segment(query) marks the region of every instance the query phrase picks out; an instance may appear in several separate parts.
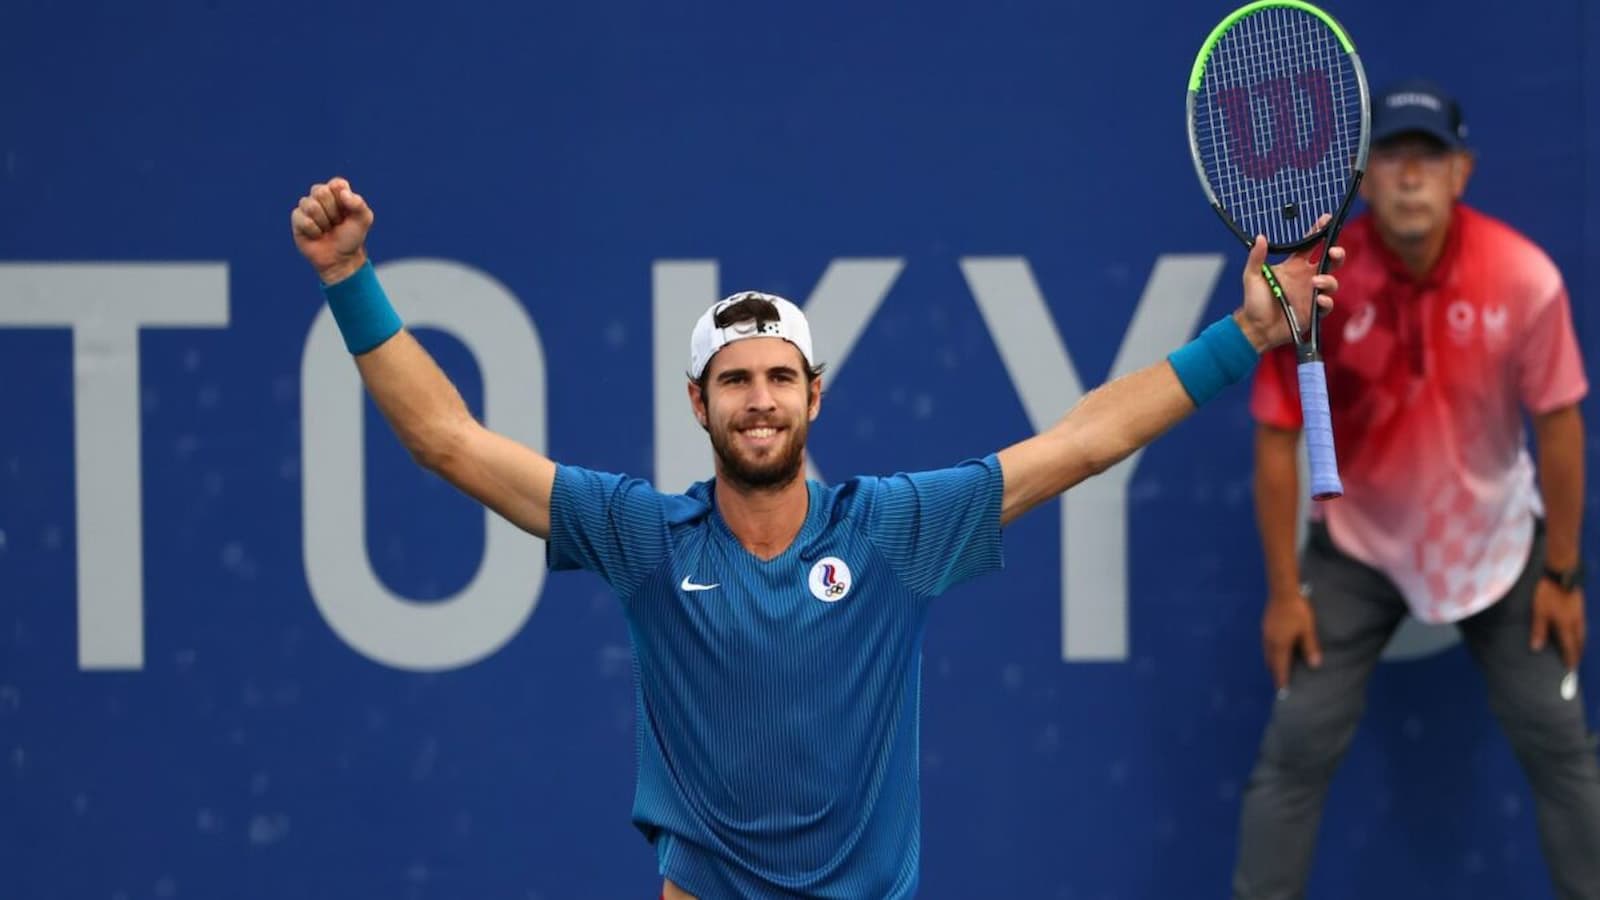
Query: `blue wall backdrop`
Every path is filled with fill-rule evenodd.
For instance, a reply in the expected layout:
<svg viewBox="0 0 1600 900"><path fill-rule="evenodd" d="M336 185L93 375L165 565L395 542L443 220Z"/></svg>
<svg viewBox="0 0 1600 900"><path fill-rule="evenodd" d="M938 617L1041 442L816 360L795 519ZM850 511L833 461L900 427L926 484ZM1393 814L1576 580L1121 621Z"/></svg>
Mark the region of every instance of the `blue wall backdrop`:
<svg viewBox="0 0 1600 900"><path fill-rule="evenodd" d="M534 374L515 384L485 363L485 340L440 327L424 335L476 409L531 423L554 458L642 475L709 457L660 447L664 417L688 419L672 358L655 352L663 310L751 285L806 300L833 269L836 309L871 308L835 378L811 448L827 478L939 466L1000 447L1032 431L1025 395L1065 390L1059 379L1024 389L969 277L985 266L1037 291L1057 332L1049 341L1087 388L1107 378L1138 314L1183 307L1192 326L1232 307L1242 255L1204 204L1186 152L1182 93L1195 50L1229 3L649 3L53 3L18 0L0 15L0 753L0 898L619 898L655 896L654 855L628 823L633 777L630 667L621 613L592 575L539 575L543 548L528 538L489 563L482 513L413 466L368 409L361 514L341 520L304 495L308 469L336 464L301 427L322 403L357 410L347 382L319 374L312 335L321 297L288 237L288 210L311 182L346 174L379 212L370 247L379 263L424 260L475 285L474 305L431 298L467 323L502 290L538 335L503 338ZM1117 487L1064 515L1047 506L1007 532L1007 570L945 596L931 621L925 654L923 894L928 897L1175 898L1226 896L1240 794L1272 697L1258 648L1262 582L1250 506L1247 392L1235 389L1140 455ZM1375 676L1369 716L1335 784L1321 838L1312 897L1549 898L1528 790L1484 703L1478 674L1458 644L1394 659ZM1566 274L1592 374L1600 342L1591 296L1600 280L1600 16L1580 0L1524 4L1349 0L1331 6L1356 38L1374 82L1430 74L1457 89L1482 158L1469 198L1542 242ZM455 662L410 656L377 611L337 631L308 546L362 529L369 563L402 616L429 611L470 647ZM1599 478L1590 477L1587 557L1597 558ZM686 358L687 330L673 322L663 344ZM498 601L460 595L481 574ZM1064 596L1066 567L1094 596ZM1584 678L1592 716L1600 680ZM1140 363L1168 347L1136 345Z"/></svg>

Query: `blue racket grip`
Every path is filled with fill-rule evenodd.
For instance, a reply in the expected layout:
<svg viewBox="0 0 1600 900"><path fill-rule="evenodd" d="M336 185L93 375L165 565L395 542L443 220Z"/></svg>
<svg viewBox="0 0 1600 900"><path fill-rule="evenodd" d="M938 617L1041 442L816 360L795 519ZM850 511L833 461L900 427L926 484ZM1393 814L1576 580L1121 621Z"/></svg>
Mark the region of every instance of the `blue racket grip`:
<svg viewBox="0 0 1600 900"><path fill-rule="evenodd" d="M1298 376L1305 437L1309 459L1312 493L1312 499L1320 501L1340 497L1343 491L1338 471L1331 421L1324 364L1319 360L1298 364Z"/></svg>

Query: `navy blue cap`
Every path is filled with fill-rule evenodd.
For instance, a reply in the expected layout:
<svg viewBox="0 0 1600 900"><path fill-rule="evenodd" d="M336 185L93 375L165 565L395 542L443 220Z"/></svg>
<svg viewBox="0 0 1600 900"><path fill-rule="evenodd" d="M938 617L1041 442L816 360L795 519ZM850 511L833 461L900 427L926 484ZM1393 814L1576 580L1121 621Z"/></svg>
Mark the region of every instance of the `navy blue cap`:
<svg viewBox="0 0 1600 900"><path fill-rule="evenodd" d="M1420 133L1436 139L1452 149L1466 147L1467 129L1458 103L1435 83L1424 80L1409 80L1394 84L1378 95L1372 104L1372 142L1381 142L1405 133Z"/></svg>

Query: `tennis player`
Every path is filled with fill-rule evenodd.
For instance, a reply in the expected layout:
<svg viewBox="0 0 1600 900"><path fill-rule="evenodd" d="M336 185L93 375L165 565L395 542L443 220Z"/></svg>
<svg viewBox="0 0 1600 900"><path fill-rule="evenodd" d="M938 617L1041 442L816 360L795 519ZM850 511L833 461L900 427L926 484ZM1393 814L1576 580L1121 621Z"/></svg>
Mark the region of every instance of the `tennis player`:
<svg viewBox="0 0 1600 900"><path fill-rule="evenodd" d="M954 585L1001 567L1001 528L1026 511L1126 457L1254 369L1260 351L1288 340L1284 317L1259 273L1267 247L1259 238L1245 267L1243 305L1162 361L1095 389L1051 429L993 454L938 471L852 479L830 487L801 477L807 432L821 409L822 370L804 314L785 298L754 292L735 294L706 309L690 336L686 392L690 411L709 435L716 475L681 494L665 494L638 479L561 464L481 426L387 301L363 247L374 212L343 178L312 186L290 215L294 242L321 278L328 303L367 389L405 447L420 464L531 534L545 538L552 569L591 569L607 581L623 605L636 665L638 776L632 819L655 848L667 900L762 897L897 898L913 896L919 879L920 807L918 775L921 642L931 600ZM1336 281L1297 255L1276 268L1282 283L1307 316L1313 294L1328 308Z"/></svg>

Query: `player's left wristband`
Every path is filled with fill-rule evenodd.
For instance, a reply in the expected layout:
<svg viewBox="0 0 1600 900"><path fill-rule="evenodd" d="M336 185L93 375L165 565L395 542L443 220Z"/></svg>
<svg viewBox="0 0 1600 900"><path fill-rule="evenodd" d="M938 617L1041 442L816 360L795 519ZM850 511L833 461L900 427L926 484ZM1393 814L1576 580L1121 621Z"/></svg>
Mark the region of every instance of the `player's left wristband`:
<svg viewBox="0 0 1600 900"><path fill-rule="evenodd" d="M374 349L398 333L403 323L391 304L369 260L352 275L333 284L322 286L323 293L349 352L354 356Z"/></svg>
<svg viewBox="0 0 1600 900"><path fill-rule="evenodd" d="M1243 379L1253 370L1259 356L1232 316L1229 315L1209 326L1196 338L1167 356L1180 382L1198 408L1227 387Z"/></svg>

